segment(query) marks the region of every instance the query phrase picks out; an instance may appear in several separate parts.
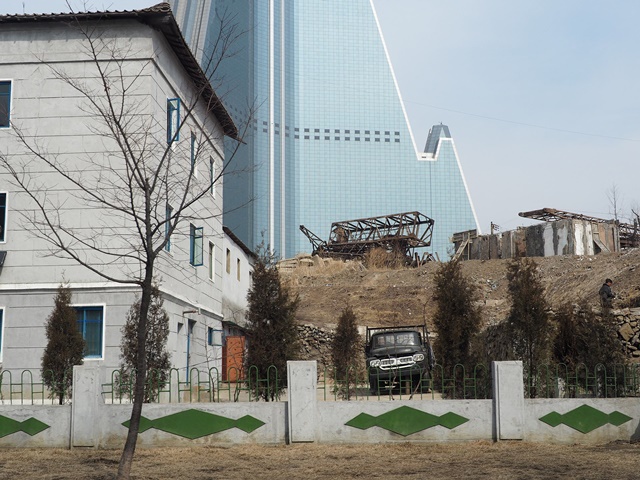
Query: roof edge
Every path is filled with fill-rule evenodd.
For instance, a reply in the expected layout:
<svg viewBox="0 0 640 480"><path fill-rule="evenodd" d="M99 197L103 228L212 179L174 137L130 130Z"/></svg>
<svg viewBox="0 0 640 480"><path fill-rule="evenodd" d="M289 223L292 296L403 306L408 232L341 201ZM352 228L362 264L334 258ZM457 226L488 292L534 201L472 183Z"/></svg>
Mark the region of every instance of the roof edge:
<svg viewBox="0 0 640 480"><path fill-rule="evenodd" d="M222 102L213 89L206 75L185 41L173 14L169 3L162 2L148 8L136 10L114 11L78 12L39 14L26 14L0 15L0 24L20 24L40 22L58 22L104 20L136 20L162 33L195 86L206 103L208 110L212 112L220 122L225 135L235 140L240 141L237 127Z"/></svg>

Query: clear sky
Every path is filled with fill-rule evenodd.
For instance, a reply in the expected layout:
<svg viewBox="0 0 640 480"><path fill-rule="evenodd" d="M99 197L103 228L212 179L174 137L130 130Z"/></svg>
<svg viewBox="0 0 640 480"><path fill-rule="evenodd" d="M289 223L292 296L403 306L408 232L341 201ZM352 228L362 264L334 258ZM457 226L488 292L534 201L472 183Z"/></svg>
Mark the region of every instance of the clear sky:
<svg viewBox="0 0 640 480"><path fill-rule="evenodd" d="M423 149L430 126L441 122L450 126L482 230L487 233L491 221L506 231L531 222L518 217L518 212L548 207L607 218L613 217L608 195L616 185L624 213L640 203L640 65L637 47L640 43L640 0L597 1L593 0L546 0L524 1L500 0L373 0L418 148ZM0 13L19 13L24 12L55 13L68 10L63 0L0 0ZM119 10L140 8L158 3L152 0L87 1L90 10ZM83 3L73 0L72 5L77 8Z"/></svg>

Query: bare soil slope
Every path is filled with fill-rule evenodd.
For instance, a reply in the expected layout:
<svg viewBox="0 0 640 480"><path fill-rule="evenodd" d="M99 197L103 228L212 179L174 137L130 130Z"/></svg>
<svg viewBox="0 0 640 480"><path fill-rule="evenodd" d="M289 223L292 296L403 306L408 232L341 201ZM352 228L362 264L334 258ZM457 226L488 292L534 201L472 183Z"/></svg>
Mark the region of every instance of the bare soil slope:
<svg viewBox="0 0 640 480"><path fill-rule="evenodd" d="M343 308L350 304L357 315L359 325L378 326L400 324L420 324L425 318L430 326L436 308L432 299L434 286L433 276L439 264L433 262L418 268L392 269L367 269L359 262L315 259L312 263L308 258L294 262L290 261L281 269L283 277L300 297L298 319L299 323L334 328ZM640 297L640 248L621 253L578 256L541 257L534 259L539 266L550 304L553 308L565 302L576 303L586 301L594 306L598 304L598 290L606 278L614 279L613 291L618 295L613 307L622 306L632 298ZM486 324L504 320L509 310L506 275L508 260L472 261L463 261L463 272L477 285Z"/></svg>

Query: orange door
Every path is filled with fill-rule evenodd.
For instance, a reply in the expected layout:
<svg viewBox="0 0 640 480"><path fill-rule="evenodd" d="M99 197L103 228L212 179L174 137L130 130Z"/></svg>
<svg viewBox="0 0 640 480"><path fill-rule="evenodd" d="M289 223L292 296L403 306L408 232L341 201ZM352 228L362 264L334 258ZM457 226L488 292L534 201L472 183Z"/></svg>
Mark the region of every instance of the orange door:
<svg viewBox="0 0 640 480"><path fill-rule="evenodd" d="M233 382L244 379L243 362L244 364L245 336L227 336L225 345L223 348L223 381L229 381Z"/></svg>

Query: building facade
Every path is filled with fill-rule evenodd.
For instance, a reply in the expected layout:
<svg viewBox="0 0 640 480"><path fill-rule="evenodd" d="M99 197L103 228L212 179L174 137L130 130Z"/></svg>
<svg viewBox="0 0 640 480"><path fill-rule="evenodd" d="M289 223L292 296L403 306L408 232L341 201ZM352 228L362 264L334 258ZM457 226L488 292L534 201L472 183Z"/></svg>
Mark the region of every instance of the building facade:
<svg viewBox="0 0 640 480"><path fill-rule="evenodd" d="M207 71L212 78L226 81L220 93L246 141L231 160L225 187L224 209L225 222L252 250L260 243L269 244L276 255L288 257L311 250L311 245L299 229L301 223L323 239L328 234L332 222L418 210L436 221L430 252L445 258L452 247L450 236L455 232L477 228L477 221L451 134L446 126L435 125L423 153L416 147L372 1L240 0L171 0L171 4L186 39L203 65L218 65L219 56L225 56L216 71ZM219 46L220 31L223 38L235 37L235 44L222 55Z"/></svg>
<svg viewBox="0 0 640 480"><path fill-rule="evenodd" d="M37 379L46 340L44 326L60 283L69 283L78 324L86 341L85 363L116 369L120 361L121 328L140 291L134 282L145 272L142 251L147 242L159 250L154 269L170 321L169 349L172 363L185 382L190 367L221 367L223 275L222 185L217 180L223 164L223 136L237 137L235 126L182 38L170 9L165 4L143 10L111 13L0 16L0 146L0 249L3 253L0 269L0 356L4 373L30 369ZM150 234L143 243L139 230L147 227L132 212L140 212L143 204L137 182L155 184L151 197ZM92 268L82 266L48 240L47 236L61 235L77 257ZM45 206L48 218L60 223L49 231L43 224L43 212L38 213L36 198ZM18 177L28 180L28 188L19 187Z"/></svg>

